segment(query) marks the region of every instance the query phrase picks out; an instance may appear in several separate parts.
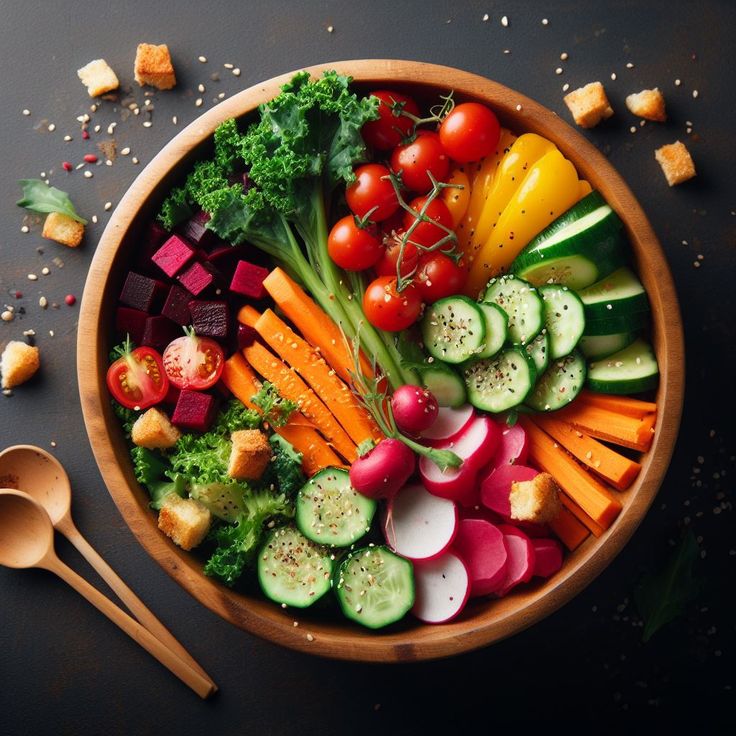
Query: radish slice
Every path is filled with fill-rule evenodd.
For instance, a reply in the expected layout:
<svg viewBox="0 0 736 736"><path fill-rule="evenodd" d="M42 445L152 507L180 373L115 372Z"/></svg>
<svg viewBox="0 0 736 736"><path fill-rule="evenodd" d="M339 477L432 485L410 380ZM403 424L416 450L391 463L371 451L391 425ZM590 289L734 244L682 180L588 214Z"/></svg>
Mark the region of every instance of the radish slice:
<svg viewBox="0 0 736 736"><path fill-rule="evenodd" d="M535 552L535 562L533 570L533 575L545 578L549 577L556 573L561 568L563 560L563 553L561 545L556 540L547 538L547 539L531 539Z"/></svg>
<svg viewBox="0 0 736 736"><path fill-rule="evenodd" d="M503 534L497 526L480 519L464 519L459 522L458 533L455 539L454 547L465 562L469 572L471 581L471 597L487 595L494 592L506 581L508 556Z"/></svg>
<svg viewBox="0 0 736 736"><path fill-rule="evenodd" d="M531 480L539 474L537 470L521 465L506 464L498 467L482 480L480 490L480 497L482 504L507 519L511 518L510 495L512 482L521 482Z"/></svg>
<svg viewBox="0 0 736 736"><path fill-rule="evenodd" d="M496 592L499 597L506 595L511 589L524 582L528 582L533 575L535 563L535 549L529 537L523 532L517 528L509 525L501 525L497 528L502 534L508 554L508 561L505 580Z"/></svg>
<svg viewBox="0 0 736 736"><path fill-rule="evenodd" d="M495 467L499 468L508 464L519 464L523 465L527 460L529 447L527 434L521 425L518 423L511 427L506 426L502 430L502 434L500 444L495 459Z"/></svg>
<svg viewBox="0 0 736 736"><path fill-rule="evenodd" d="M420 620L427 623L441 623L449 621L458 615L464 607L470 594L470 578L467 567L460 557L452 551L448 551L436 559L414 563L415 603L411 612Z"/></svg>
<svg viewBox="0 0 736 736"><path fill-rule="evenodd" d="M457 531L458 521L457 509L454 502L431 494L419 484L412 484L402 489L389 503L384 523L384 534L387 542L395 552L412 560L426 560L442 554L451 544Z"/></svg>
<svg viewBox="0 0 736 736"><path fill-rule="evenodd" d="M473 407L468 404L458 408L440 407L438 413L437 417L430 427L422 433L422 438L433 445L437 442L442 442L453 438L461 432L475 416Z"/></svg>

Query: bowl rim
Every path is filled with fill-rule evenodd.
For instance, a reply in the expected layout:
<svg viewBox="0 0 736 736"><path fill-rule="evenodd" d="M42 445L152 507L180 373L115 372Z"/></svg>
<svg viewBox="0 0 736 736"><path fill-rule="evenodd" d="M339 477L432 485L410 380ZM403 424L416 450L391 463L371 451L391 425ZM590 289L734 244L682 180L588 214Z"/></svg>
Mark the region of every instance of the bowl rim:
<svg viewBox="0 0 736 736"><path fill-rule="evenodd" d="M673 451L682 412L685 373L683 332L676 292L665 255L641 207L617 171L591 143L549 109L522 94L480 75L441 65L393 59L362 59L321 63L283 74L249 87L207 111L176 135L137 176L115 209L101 237L90 266L80 308L77 349L78 383L86 430L103 480L126 523L145 550L185 589L208 608L230 622L265 639L299 651L345 660L393 662L438 659L482 647L521 631L563 606L600 574L625 545L643 519L664 478ZM652 302L654 346L662 371L657 396L658 413L657 426L651 449L642 456L642 469L616 522L599 538L590 537L568 558L562 570L548 582L500 600L477 605L475 613L441 625L423 625L382 633L313 620L294 627L295 615L259 598L237 593L204 576L199 562L160 533L133 477L129 462L121 462L122 433L108 430L113 416L105 383L107 356L104 343L109 322L102 309L114 259L132 221L160 182L177 168L184 156L209 137L220 122L232 117L241 117L277 94L280 86L302 69L316 75L328 68L351 76L360 85L401 86L453 89L458 98L486 100L514 129L548 135L593 187L604 189L607 202L619 213L627 227L639 272Z"/></svg>

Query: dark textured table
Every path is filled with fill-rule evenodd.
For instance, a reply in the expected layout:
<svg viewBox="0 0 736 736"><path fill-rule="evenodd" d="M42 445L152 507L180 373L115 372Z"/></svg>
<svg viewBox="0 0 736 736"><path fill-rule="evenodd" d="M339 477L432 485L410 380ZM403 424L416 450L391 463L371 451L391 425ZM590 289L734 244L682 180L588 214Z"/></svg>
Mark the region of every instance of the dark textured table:
<svg viewBox="0 0 736 736"><path fill-rule="evenodd" d="M23 442L52 448L72 476L76 521L95 547L146 601L220 684L221 693L206 703L196 697L66 586L45 572L0 570L0 734L407 733L469 730L485 734L503 722L590 722L605 732L621 717L634 724L697 721L706 734L733 727L734 608L730 603L736 558L732 505L734 465L733 397L736 198L734 171L736 6L728 0L701 2L456 2L189 2L49 3L2 1L0 138L4 176L0 189L0 287L3 303L15 306L16 320L0 324L0 344L33 328L44 361L40 376L0 401L0 447ZM654 506L627 548L588 589L557 613L526 632L491 648L447 661L407 666L371 666L333 662L296 654L257 639L215 617L175 584L139 546L107 494L93 459L81 418L75 369L75 341L78 307L64 304L65 294L81 295L88 265L109 213L143 165L183 126L218 99L275 74L322 61L370 57L408 58L443 63L491 77L534 98L568 119L561 86L603 81L617 115L588 134L625 177L651 219L669 259L679 293L687 344L687 390L683 423L671 467ZM143 41L170 44L179 80L176 91L154 95L151 128L105 101L93 116L90 141L83 141L77 119L91 104L74 71L92 58L105 57L130 91L136 43ZM631 593L643 574L661 569L685 528L693 529L702 550L695 569L702 584L698 600L645 645ZM82 213L98 216L82 248L74 251L41 239L37 221L23 234L24 212L15 206L18 179L41 175L70 193ZM698 169L696 181L669 189L654 158L653 149L678 139L686 141ZM640 126L623 105L627 93L657 85L665 92L669 123ZM75 162L112 137L120 153L112 167L93 166L94 178L62 171L61 161ZM92 580L95 576L67 545L58 543L62 557ZM131 91L141 106L146 98L137 86ZM222 66L226 62L241 68L239 77Z"/></svg>

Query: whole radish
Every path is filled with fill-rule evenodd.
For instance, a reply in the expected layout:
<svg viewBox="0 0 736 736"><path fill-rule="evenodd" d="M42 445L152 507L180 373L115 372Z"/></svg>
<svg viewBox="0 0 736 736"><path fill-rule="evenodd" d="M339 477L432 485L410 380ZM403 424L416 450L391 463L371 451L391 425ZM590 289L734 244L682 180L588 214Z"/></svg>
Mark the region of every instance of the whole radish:
<svg viewBox="0 0 736 736"><path fill-rule="evenodd" d="M363 495L375 499L390 498L403 487L415 470L415 456L413 451L399 439L388 438L382 440L366 454L358 458L352 465L349 472L350 482L354 489Z"/></svg>
<svg viewBox="0 0 736 736"><path fill-rule="evenodd" d="M437 418L439 411L439 407L436 399L432 393L426 389L412 385L404 385L395 390L391 399L391 407L396 424L401 431L410 435L417 435L430 428Z"/></svg>

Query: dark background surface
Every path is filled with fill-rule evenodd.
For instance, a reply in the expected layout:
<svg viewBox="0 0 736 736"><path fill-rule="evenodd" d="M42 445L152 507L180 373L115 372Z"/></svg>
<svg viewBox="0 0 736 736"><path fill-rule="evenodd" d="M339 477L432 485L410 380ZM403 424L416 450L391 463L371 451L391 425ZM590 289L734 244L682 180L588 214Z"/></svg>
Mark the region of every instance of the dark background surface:
<svg viewBox="0 0 736 736"><path fill-rule="evenodd" d="M424 2L208 2L33 3L0 1L0 150L4 176L0 184L0 300L25 311L12 323L0 323L0 344L34 328L44 364L39 377L0 401L0 447L31 442L53 450L66 466L74 486L74 514L81 531L215 678L222 691L203 703L66 586L44 572L0 570L0 734L396 733L491 731L501 722L591 723L605 732L623 718L636 730L650 720L662 725L694 719L706 734L733 727L734 608L730 602L736 557L732 507L734 464L733 396L736 203L734 176L736 6L731 2ZM538 100L569 120L561 85L603 81L617 115L588 134L625 177L653 223L669 259L680 298L687 346L687 391L682 428L669 473L650 513L623 553L584 593L533 629L491 648L447 661L408 666L370 666L319 660L265 643L217 618L176 585L138 545L103 486L84 431L75 372L76 307L64 305L65 294L81 294L92 252L109 216L102 204L116 203L138 172L176 131L213 104L219 91L230 94L273 75L322 61L368 57L406 58L443 63L491 77ZM169 43L180 83L174 92L154 95L153 127L142 127L143 116L126 119L106 101L92 118L102 129L84 142L76 120L91 104L74 71L93 58L104 57L119 74L123 88L131 88L137 42ZM703 584L697 602L645 645L631 593L643 574L662 568L683 529L691 526L702 548L696 571ZM77 251L42 240L38 223L23 235L24 212L15 206L18 180L43 173L70 195L82 213L100 218ZM679 139L687 142L699 171L696 181L669 190L653 156L654 148ZM639 124L624 108L624 95L656 84L664 91L670 118L666 125ZM76 163L104 139L111 120L118 147L131 146L132 154L95 169L92 180L60 170L63 159ZM92 580L94 574L61 542L60 555ZM243 70L239 79L221 65L227 61ZM141 105L145 97L137 85L132 93ZM49 309L38 307L41 295L48 297Z"/></svg>

